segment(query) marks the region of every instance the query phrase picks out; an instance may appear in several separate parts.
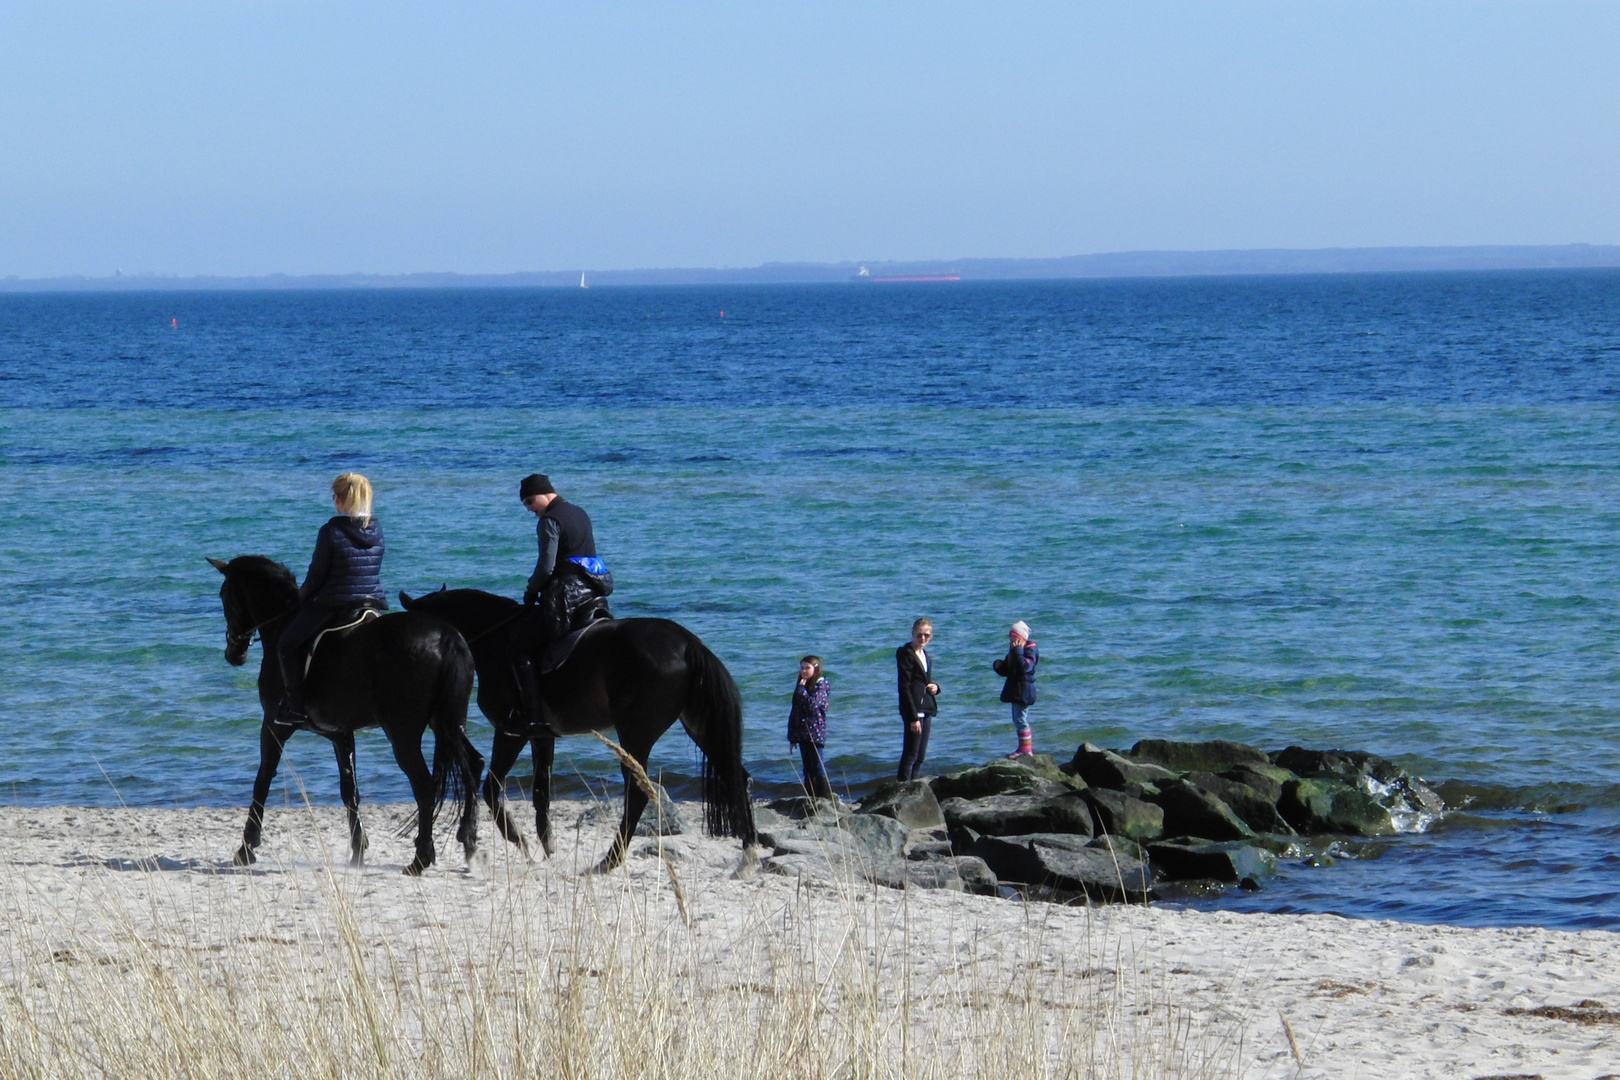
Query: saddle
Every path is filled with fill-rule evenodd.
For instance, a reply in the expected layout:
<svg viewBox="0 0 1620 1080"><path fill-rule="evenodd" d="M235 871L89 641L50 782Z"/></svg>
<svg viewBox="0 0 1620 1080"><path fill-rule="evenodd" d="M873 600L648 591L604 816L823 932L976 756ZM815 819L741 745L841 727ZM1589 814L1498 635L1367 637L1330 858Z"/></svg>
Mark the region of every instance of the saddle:
<svg viewBox="0 0 1620 1080"><path fill-rule="evenodd" d="M607 610L606 604L590 605L575 614L574 625L578 627L562 638L545 645L538 658L537 673L541 675L549 674L562 666L570 656L584 635L601 623L612 620L612 616Z"/></svg>
<svg viewBox="0 0 1620 1080"><path fill-rule="evenodd" d="M304 674L308 675L316 651L326 635L348 630L379 617L386 609L379 601L367 600L359 603L333 616L334 624L323 629L314 636L306 648L304 663Z"/></svg>

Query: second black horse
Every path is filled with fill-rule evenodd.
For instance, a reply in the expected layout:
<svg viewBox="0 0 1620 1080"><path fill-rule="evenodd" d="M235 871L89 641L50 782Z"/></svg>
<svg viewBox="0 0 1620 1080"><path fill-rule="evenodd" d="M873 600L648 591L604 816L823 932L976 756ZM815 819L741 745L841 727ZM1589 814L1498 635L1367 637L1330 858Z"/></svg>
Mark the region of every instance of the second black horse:
<svg viewBox="0 0 1620 1080"><path fill-rule="evenodd" d="M549 811L554 736L616 729L622 747L645 769L652 746L678 718L704 756L702 785L706 826L711 835L739 837L746 848L756 841L748 774L742 762L742 709L739 689L721 662L693 633L673 621L653 618L607 619L591 626L562 665L538 679L547 730L531 731L520 718L516 682L506 656L507 639L522 608L515 600L479 590L442 590L416 598L400 593L401 604L409 611L429 613L456 627L471 644L478 674L478 706L497 731L482 793L503 836L522 847L525 842L505 806L505 778L527 742L533 744L535 819L543 849L551 854ZM617 839L597 869L610 870L619 864L649 799L625 769L625 804Z"/></svg>

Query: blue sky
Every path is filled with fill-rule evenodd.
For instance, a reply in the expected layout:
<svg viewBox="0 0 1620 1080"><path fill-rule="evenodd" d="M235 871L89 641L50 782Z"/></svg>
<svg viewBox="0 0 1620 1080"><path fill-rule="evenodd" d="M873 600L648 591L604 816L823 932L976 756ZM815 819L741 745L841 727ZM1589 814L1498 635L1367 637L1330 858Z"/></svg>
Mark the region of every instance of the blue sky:
<svg viewBox="0 0 1620 1080"><path fill-rule="evenodd" d="M1606 3L712 3L108 2L11 0L0 6L0 275L504 271L986 256L1040 257L1116 250L1620 242L1620 4Z"/></svg>

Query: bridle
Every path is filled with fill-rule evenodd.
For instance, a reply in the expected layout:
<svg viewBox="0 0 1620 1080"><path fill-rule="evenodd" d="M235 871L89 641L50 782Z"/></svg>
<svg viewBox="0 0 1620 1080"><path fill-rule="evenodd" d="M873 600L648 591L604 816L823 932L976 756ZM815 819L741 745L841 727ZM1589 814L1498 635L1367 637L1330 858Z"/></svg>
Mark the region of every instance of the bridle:
<svg viewBox="0 0 1620 1080"><path fill-rule="evenodd" d="M263 620L240 632L233 631L228 624L226 629L227 649L234 649L240 648L244 653L250 647L256 634L264 627L296 611L300 605L295 604L277 614Z"/></svg>

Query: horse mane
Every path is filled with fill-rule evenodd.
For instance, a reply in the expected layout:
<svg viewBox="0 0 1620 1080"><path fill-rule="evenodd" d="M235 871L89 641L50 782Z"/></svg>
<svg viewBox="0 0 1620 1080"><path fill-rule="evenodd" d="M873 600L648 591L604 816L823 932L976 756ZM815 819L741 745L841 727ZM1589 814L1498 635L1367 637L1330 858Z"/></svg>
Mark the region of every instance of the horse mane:
<svg viewBox="0 0 1620 1080"><path fill-rule="evenodd" d="M443 589L410 597L407 603L406 594L401 593L402 606L408 610L417 608L453 620L458 617L480 619L500 618L521 605L509 597L476 589L464 588L452 590Z"/></svg>
<svg viewBox="0 0 1620 1080"><path fill-rule="evenodd" d="M243 555L232 559L228 566L228 572L234 575L239 574L244 577L284 591L297 592L297 578L290 569L283 564L263 555Z"/></svg>

